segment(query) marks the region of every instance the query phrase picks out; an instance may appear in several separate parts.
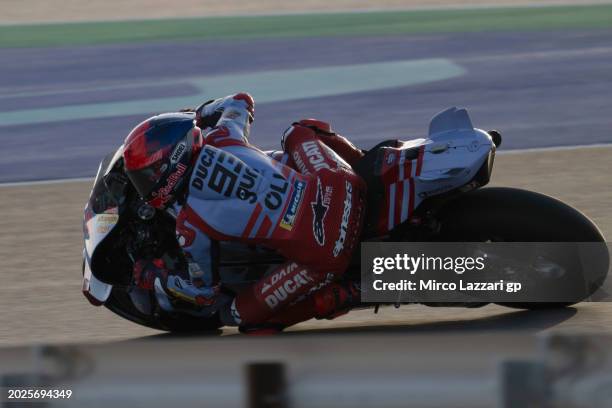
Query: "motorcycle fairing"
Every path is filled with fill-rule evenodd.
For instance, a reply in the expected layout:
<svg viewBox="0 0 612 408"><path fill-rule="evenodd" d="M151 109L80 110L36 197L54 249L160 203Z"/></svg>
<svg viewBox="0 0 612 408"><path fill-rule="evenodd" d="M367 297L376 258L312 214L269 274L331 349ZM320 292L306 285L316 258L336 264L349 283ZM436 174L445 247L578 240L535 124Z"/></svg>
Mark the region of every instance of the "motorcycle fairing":
<svg viewBox="0 0 612 408"><path fill-rule="evenodd" d="M488 162L495 147L491 138L485 131L474 128L466 110L453 107L438 114L431 120L428 138L421 138L408 141L399 141L394 145L383 146L379 148L375 173L382 181L380 208L376 213L377 221L375 228L379 234L384 235L409 219L424 199L464 187L474 179L483 165Z"/></svg>
<svg viewBox="0 0 612 408"><path fill-rule="evenodd" d="M466 109L459 109L456 107L451 107L435 115L430 122L429 129L430 138L433 135L460 130L473 130L474 128L470 117Z"/></svg>
<svg viewBox="0 0 612 408"><path fill-rule="evenodd" d="M116 199L106 187L104 180L122 156L123 145L113 155L109 155L100 163L89 199L84 211L84 219L83 226L84 238L83 261L83 278L82 291L86 298L95 306L103 305L110 295L112 289L112 285L107 284L96 278L92 268L95 251L115 227L119 220L119 204Z"/></svg>
<svg viewBox="0 0 612 408"><path fill-rule="evenodd" d="M83 276L82 291L84 295L92 305L99 306L104 304L110 295L112 290L112 286L102 282L95 278L91 270L89 257L87 255L86 248L83 252L84 261L83 266Z"/></svg>

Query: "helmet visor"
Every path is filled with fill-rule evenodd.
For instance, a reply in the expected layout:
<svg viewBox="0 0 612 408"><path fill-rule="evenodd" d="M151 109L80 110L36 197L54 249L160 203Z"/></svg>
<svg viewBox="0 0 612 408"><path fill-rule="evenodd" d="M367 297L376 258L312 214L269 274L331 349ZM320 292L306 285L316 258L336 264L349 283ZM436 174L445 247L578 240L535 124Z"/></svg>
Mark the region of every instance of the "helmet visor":
<svg viewBox="0 0 612 408"><path fill-rule="evenodd" d="M138 193L143 199L148 200L151 198L151 194L156 188L163 176L168 165L166 164L164 160L161 160L141 169L133 170L126 170L127 175Z"/></svg>

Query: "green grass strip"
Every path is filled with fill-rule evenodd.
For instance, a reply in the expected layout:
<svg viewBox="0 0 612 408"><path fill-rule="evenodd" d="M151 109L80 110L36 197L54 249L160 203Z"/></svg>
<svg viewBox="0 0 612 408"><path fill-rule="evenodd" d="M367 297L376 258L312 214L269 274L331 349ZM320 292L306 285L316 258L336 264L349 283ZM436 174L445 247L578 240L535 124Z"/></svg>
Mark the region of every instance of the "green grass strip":
<svg viewBox="0 0 612 408"><path fill-rule="evenodd" d="M536 30L612 28L612 5L570 6L442 10L428 10L381 12L313 14L273 16L217 17L136 21L73 23L0 26L0 47L33 47L79 45L170 40L195 40L312 37L317 36L366 36L408 34L495 31L519 31Z"/></svg>

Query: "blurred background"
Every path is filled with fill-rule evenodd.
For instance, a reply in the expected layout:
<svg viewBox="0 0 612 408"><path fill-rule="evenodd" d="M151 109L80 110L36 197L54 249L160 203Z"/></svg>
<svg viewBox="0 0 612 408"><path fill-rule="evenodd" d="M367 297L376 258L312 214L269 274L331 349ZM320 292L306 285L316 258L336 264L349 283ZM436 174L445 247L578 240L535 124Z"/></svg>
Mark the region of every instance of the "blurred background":
<svg viewBox="0 0 612 408"><path fill-rule="evenodd" d="M501 130L504 140L491 184L527 188L557 197L591 216L607 237L612 236L610 165L612 157L612 1L378 0L231 1L93 0L0 0L0 209L0 346L0 365L10 372L45 360L42 349L12 348L37 344L98 344L98 357L125 347L172 353L181 347L207 359L218 353L230 353L241 363L258 356L274 359L274 350L282 350L285 361L338 351L347 362L359 360L369 345L391 344L389 350L403 356L406 366L416 354L425 359L458 344L466 357L448 366L456 370L450 378L459 378L462 370L473 370L485 379L498 372L498 361L515 356L531 356L538 348L537 335L608 332L612 324L612 307L605 303L586 303L567 310L527 313L491 306L476 310L412 307L391 310L355 312L333 321L306 322L273 340L259 340L253 349L251 339L235 338L233 329L185 342L124 321L102 308L92 308L81 294L82 211L100 159L120 144L132 127L151 114L196 106L203 101L239 91L249 91L256 99L256 118L250 141L263 148L278 148L281 132L294 120L312 116L332 123L333 128L365 149L387 138L410 139L426 135L430 117L449 106L467 107L477 128ZM491 345L477 368L470 365L483 343ZM499 396L497 385L491 384L485 406ZM390 357L386 354L367 360L369 366ZM327 371L311 362L313 377ZM218 357L214 366L233 370ZM445 364L457 354L448 352L441 361ZM360 346L343 348L354 341ZM405 365L397 364L398 376Z"/></svg>

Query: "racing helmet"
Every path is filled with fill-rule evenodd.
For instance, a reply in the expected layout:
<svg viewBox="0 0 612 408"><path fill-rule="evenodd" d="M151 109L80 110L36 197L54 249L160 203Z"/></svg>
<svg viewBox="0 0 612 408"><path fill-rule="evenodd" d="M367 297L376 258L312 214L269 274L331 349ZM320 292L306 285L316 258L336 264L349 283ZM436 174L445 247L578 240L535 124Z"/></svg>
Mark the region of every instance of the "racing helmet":
<svg viewBox="0 0 612 408"><path fill-rule="evenodd" d="M164 209L173 203L180 195L187 183L186 179L190 176L192 163L196 160L203 143L201 130L195 124L195 115L191 113L166 113L149 118L135 127L125 139L123 156L125 172L140 196L152 206L158 209Z"/></svg>

